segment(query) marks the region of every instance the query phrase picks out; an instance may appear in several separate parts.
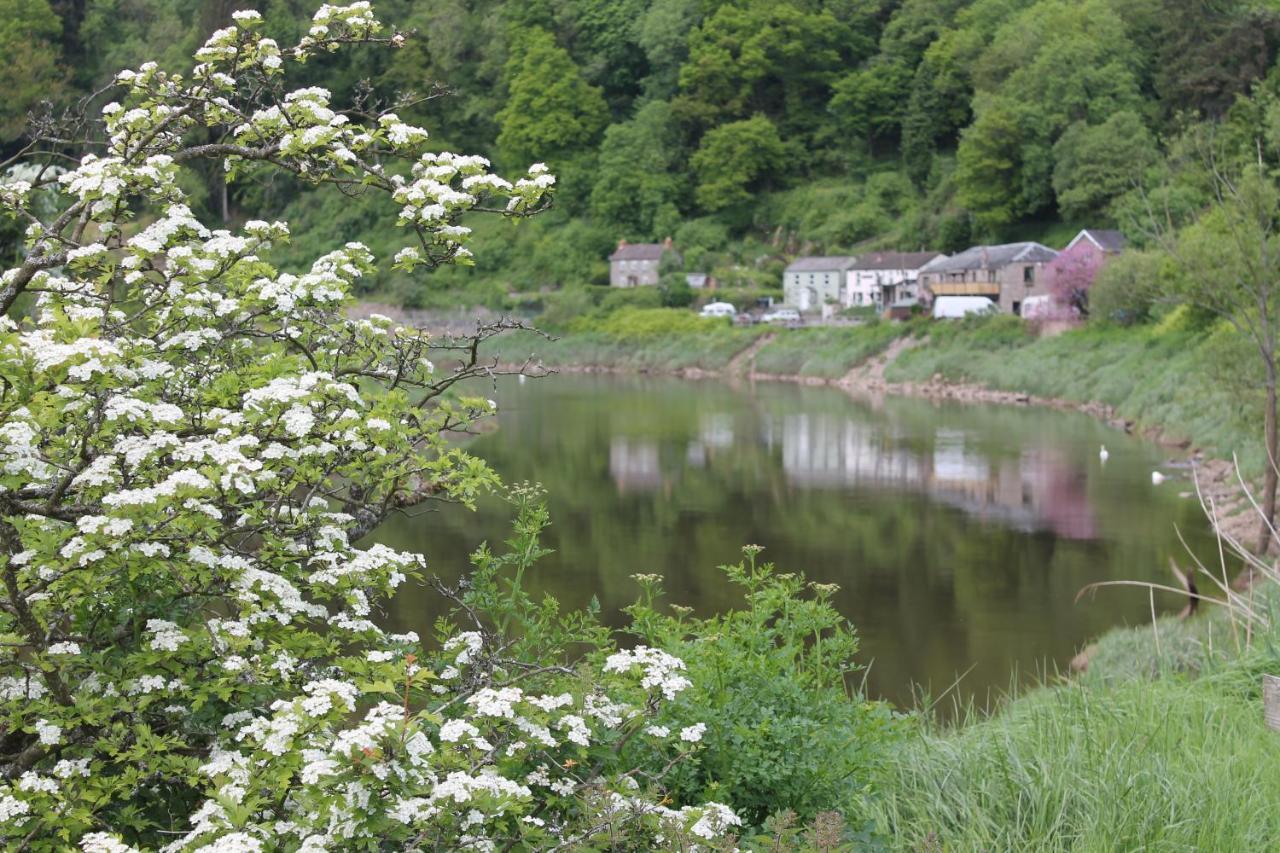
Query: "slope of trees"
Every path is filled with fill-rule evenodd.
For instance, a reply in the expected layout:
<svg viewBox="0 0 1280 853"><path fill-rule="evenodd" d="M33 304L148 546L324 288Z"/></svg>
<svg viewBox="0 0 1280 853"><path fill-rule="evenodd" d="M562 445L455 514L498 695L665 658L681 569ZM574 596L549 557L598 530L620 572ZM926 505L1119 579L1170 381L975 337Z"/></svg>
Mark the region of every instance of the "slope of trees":
<svg viewBox="0 0 1280 853"><path fill-rule="evenodd" d="M1229 118L1234 105L1268 77L1280 40L1280 9L1264 0L1083 0L445 0L428 4L386 0L376 6L415 32L403 48L385 55L363 51L317 59L292 74L302 86L324 78L335 89L367 78L370 108L410 92L422 97L403 117L429 128L440 142L483 152L500 167L542 158L561 176L559 212L515 237L496 233L489 267L437 283L483 279L520 289L588 282L600 268L543 269L528 260L572 218L582 254L618 240L662 239L694 220L729 229L731 237L772 242L768 255L801 248L840 249L868 242L882 247L955 249L973 240L1038 236L1054 223L1124 226L1134 184L1190 126ZM173 65L211 28L227 24L234 9L256 4L276 30L296 35L319 3L309 0L198 3L147 0L0 0L0 76L9 95L0 110L0 144L9 155L18 149L22 115L47 97L59 103L95 90L117 68L157 54L161 66ZM225 208L231 218L248 208L287 211L327 240L342 219L345 237L367 217L349 199L297 198L298 191L266 183L232 189ZM870 181L887 174L911 184L908 207L825 207L821 233L778 228L787 193L815 185L844 188L840 198L863 197ZM222 214L219 177L210 174L201 202ZM726 267L751 265L742 257L719 258Z"/></svg>

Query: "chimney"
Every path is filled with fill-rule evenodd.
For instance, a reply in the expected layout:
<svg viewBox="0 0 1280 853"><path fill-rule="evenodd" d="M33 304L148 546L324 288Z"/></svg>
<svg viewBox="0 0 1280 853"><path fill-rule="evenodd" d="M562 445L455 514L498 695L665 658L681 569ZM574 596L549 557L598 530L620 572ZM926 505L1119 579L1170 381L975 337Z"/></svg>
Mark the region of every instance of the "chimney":
<svg viewBox="0 0 1280 853"><path fill-rule="evenodd" d="M672 249L673 245L672 237L667 236L663 241L662 245L664 249L668 250Z"/></svg>

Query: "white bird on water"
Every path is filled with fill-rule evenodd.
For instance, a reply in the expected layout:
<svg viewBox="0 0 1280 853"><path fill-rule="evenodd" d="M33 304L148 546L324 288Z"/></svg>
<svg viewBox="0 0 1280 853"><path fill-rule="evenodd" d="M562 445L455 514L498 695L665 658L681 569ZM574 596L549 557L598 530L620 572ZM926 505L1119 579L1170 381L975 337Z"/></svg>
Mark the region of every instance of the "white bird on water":
<svg viewBox="0 0 1280 853"><path fill-rule="evenodd" d="M1105 464L1109 457L1109 453L1105 445L1102 445L1099 452L1099 456L1101 463Z"/></svg>
<svg viewBox="0 0 1280 853"><path fill-rule="evenodd" d="M1165 481L1166 477L1160 471L1153 471L1151 475L1151 481L1153 485L1159 485Z"/></svg>

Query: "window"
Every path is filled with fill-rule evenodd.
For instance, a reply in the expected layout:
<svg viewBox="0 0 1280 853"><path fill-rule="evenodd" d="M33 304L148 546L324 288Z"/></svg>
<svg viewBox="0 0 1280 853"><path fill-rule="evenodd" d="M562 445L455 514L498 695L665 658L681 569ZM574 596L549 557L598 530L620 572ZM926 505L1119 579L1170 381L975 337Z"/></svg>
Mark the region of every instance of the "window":
<svg viewBox="0 0 1280 853"><path fill-rule="evenodd" d="M1021 316L1021 309L1022 303L1019 301L1014 301L1012 304L1012 312L1014 315Z"/></svg>
<svg viewBox="0 0 1280 853"><path fill-rule="evenodd" d="M1023 281L1029 286L1035 283L1035 266L1026 266L1023 270Z"/></svg>

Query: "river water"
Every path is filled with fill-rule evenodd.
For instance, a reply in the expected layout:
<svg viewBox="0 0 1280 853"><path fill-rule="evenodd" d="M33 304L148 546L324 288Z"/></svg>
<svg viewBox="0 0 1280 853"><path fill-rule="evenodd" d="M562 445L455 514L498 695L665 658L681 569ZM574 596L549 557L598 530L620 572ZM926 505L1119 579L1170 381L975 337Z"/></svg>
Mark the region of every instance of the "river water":
<svg viewBox="0 0 1280 853"><path fill-rule="evenodd" d="M1179 497L1193 487L1165 464L1168 453L1076 413L895 398L857 399L840 390L774 383L734 386L720 382L608 376L557 376L524 383L502 381L492 393L499 405L498 429L474 440L469 449L489 461L507 482L537 481L547 488L553 523L544 543L556 552L539 563L529 584L575 607L596 598L613 625L637 592L632 573L664 574L670 601L709 613L738 603L716 566L738 560L742 544L760 544L777 567L841 586L834 601L858 629L868 693L907 704L922 687L937 696L962 675L956 693L983 703L1017 683L1060 669L1085 642L1115 625L1149 623L1151 603L1143 590L1110 587L1076 603L1076 594L1089 582L1111 579L1170 581L1169 558L1188 561L1177 531L1200 553L1215 553L1196 500ZM381 542L426 553L430 571L452 580L466 569L468 555L485 539L498 546L508 532L509 506L494 498L472 513L455 507L390 523L377 534ZM442 605L427 588L402 589L389 616L394 625L427 634ZM1150 482L1156 466L1172 476L1159 487ZM1157 609L1178 608L1183 602L1156 598ZM1098 459L1102 443L1111 451L1105 466Z"/></svg>

